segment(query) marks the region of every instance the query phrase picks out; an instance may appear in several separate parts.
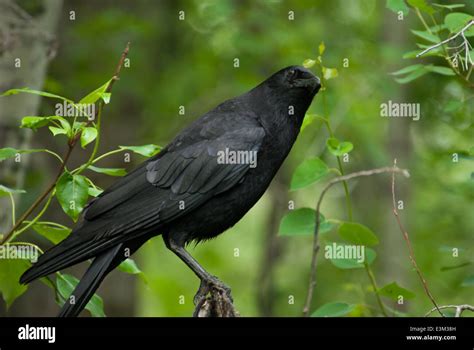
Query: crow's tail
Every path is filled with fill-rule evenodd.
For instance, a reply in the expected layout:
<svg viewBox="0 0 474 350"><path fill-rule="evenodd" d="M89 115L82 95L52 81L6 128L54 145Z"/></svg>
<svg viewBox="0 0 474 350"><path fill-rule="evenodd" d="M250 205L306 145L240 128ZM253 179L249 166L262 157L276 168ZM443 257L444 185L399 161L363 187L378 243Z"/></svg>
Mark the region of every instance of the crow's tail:
<svg viewBox="0 0 474 350"><path fill-rule="evenodd" d="M111 248L96 257L80 281L71 295L66 301L59 314L58 317L76 317L85 307L107 274L109 272L117 266L125 258L121 256L123 244L119 244Z"/></svg>

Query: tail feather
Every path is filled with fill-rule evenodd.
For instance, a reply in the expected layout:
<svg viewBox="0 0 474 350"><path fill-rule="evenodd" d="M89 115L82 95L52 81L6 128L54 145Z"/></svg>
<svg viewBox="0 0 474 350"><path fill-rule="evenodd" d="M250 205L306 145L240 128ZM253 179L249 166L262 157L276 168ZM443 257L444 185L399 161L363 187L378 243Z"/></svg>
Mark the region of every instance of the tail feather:
<svg viewBox="0 0 474 350"><path fill-rule="evenodd" d="M77 239L73 236L69 236L69 237L41 255L37 262L24 273L20 278L20 283L24 284L32 281L36 279L66 268L91 258L98 255L112 246L113 247L118 243L118 239L104 240L98 240L94 242L84 241Z"/></svg>
<svg viewBox="0 0 474 350"><path fill-rule="evenodd" d="M119 244L112 248L111 248L95 258L93 262L88 269L71 295L66 301L57 317L76 317L85 307L109 271L116 267L124 258L118 256L122 249L123 244Z"/></svg>

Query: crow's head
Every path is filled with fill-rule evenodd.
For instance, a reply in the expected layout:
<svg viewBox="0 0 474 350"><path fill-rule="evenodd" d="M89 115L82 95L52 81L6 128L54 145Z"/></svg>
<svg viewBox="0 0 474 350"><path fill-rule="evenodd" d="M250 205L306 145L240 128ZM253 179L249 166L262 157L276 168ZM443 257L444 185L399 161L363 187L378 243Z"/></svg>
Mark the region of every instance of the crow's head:
<svg viewBox="0 0 474 350"><path fill-rule="evenodd" d="M314 75L311 71L301 66L289 66L272 75L267 81L269 87L279 93L285 94L294 97L298 97L305 98L309 97L312 99L319 90L321 86L319 78Z"/></svg>
<svg viewBox="0 0 474 350"><path fill-rule="evenodd" d="M321 87L320 79L307 69L301 66L290 66L282 69L271 76L257 87L252 94L255 98L257 105L262 105L273 112L266 122L279 125L284 128L289 123L295 123L298 130L303 120L305 113L311 104L314 97Z"/></svg>

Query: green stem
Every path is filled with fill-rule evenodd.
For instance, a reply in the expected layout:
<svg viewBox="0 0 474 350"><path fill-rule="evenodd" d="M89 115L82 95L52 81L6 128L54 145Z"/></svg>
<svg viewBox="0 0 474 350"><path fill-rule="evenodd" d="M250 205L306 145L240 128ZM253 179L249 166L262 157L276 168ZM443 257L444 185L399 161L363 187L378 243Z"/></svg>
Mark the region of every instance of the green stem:
<svg viewBox="0 0 474 350"><path fill-rule="evenodd" d="M95 141L93 150L87 162L71 173L75 174L79 174L90 166L93 162L96 155L97 154L100 142L100 137L101 117L104 104L102 101L99 104L97 116L97 124L96 122L97 135Z"/></svg>
<svg viewBox="0 0 474 350"><path fill-rule="evenodd" d="M69 229L69 228L61 224L54 222L46 221L42 221L39 223L46 225L50 226L54 226L63 229ZM25 221L22 223L27 224L28 224L32 222L33 221ZM34 224L39 222L36 222L32 224Z"/></svg>
<svg viewBox="0 0 474 350"><path fill-rule="evenodd" d="M466 80L470 81L469 80L474 67L474 65L471 65L469 70L466 76Z"/></svg>
<svg viewBox="0 0 474 350"><path fill-rule="evenodd" d="M344 188L346 204L347 209L347 213L349 221L352 221L353 216L352 211L352 207L350 195L347 183L348 182L344 181L342 183ZM330 137L334 137L334 134L330 124L329 119L328 117L324 117L324 122L327 128ZM339 156L336 156L337 161L339 170L341 175L344 175L344 171L343 169L341 160ZM323 106L325 112L326 110L326 103L325 94L323 94Z"/></svg>
<svg viewBox="0 0 474 350"><path fill-rule="evenodd" d="M377 302L382 313L385 317L388 317L385 307L378 292L378 288L376 282L375 276L374 276L373 272L367 262L364 262L364 266L368 276L371 284L374 290L375 295L377 300Z"/></svg>
<svg viewBox="0 0 474 350"><path fill-rule="evenodd" d="M92 164L94 164L99 161L106 157L110 156L111 155L125 151L124 149L117 149L112 151L111 151L104 154L98 157L92 161Z"/></svg>
<svg viewBox="0 0 474 350"><path fill-rule="evenodd" d="M22 228L14 232L11 236L7 241L8 242L12 241L13 239L25 231L37 222L45 212L49 206L52 199L55 193L54 189L49 196L47 201L44 206L41 210L33 220L29 221L29 223Z"/></svg>
<svg viewBox="0 0 474 350"><path fill-rule="evenodd" d="M52 155L58 159L61 163L62 165L63 163L63 159L56 153L48 149L44 149L44 152L48 153Z"/></svg>
<svg viewBox="0 0 474 350"><path fill-rule="evenodd" d="M432 32L430 28L425 21L419 9L417 8L415 8L415 11L418 17L424 26L427 31L431 34L432 34Z"/></svg>
<svg viewBox="0 0 474 350"><path fill-rule="evenodd" d="M42 254L44 253L43 250L36 245L32 243L26 242L13 242L5 244L8 245L25 245L33 247L37 250Z"/></svg>

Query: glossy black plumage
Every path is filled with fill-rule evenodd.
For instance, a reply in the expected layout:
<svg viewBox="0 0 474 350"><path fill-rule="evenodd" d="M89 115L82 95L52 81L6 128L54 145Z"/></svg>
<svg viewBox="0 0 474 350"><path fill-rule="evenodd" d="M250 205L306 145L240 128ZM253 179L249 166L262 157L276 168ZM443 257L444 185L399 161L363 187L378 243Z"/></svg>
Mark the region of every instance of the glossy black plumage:
<svg viewBox="0 0 474 350"><path fill-rule="evenodd" d="M191 124L157 155L149 159L109 188L87 206L82 215L82 220L68 238L53 247L40 257L37 263L22 276L20 282L25 283L88 259L99 256L85 275L81 284L82 291L81 307L65 306L61 316L77 315L108 272L127 257L122 253L129 248L132 253L151 237L163 233L168 245L180 247L193 240L198 241L214 237L235 224L261 197L289 152L298 134L304 115L319 87L319 80L304 68L294 66L283 69L247 93L223 103ZM257 165L254 169L247 164L222 164L217 161L218 153L227 150L234 151L257 152Z"/></svg>

